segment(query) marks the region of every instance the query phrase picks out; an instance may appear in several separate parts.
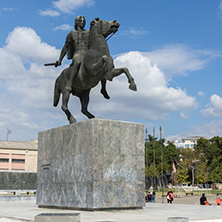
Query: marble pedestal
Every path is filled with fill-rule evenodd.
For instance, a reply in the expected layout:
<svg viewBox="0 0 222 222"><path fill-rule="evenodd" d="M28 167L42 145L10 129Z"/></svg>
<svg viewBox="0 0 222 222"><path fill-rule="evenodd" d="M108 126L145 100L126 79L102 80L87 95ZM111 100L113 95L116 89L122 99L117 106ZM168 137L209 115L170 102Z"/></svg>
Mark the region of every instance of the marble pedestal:
<svg viewBox="0 0 222 222"><path fill-rule="evenodd" d="M145 206L144 195L145 190L144 153L144 125L136 123L99 119L94 119L88 120L69 125L40 132L38 136L38 161L37 184L37 204L41 207L52 207L93 210L128 208L141 208Z"/></svg>
<svg viewBox="0 0 222 222"><path fill-rule="evenodd" d="M74 213L76 214L72 213L43 213L41 214L40 214L36 216L35 217L35 222L59 222L63 221L66 222L80 222L80 213Z"/></svg>

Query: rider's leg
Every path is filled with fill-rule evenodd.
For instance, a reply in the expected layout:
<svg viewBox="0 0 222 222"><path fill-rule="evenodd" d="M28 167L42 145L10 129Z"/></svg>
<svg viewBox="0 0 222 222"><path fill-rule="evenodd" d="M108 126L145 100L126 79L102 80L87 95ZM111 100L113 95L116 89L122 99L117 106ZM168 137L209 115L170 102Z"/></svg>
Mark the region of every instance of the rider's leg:
<svg viewBox="0 0 222 222"><path fill-rule="evenodd" d="M114 68L113 61L112 57L111 56L109 57L105 55L101 57L106 61L106 67L107 71L106 72L105 79L110 80L108 81L112 81L113 77L112 69Z"/></svg>
<svg viewBox="0 0 222 222"><path fill-rule="evenodd" d="M62 109L65 113L67 117L67 120L68 118L70 124L75 123L76 121L76 120L70 112L68 108L68 104L70 93L69 91L65 90L62 94L62 107L61 107Z"/></svg>
<svg viewBox="0 0 222 222"><path fill-rule="evenodd" d="M70 93L72 90L72 84L73 80L77 73L78 73L79 69L81 63L77 61L75 61L73 66L72 67L72 71L70 72L70 76L68 81L67 82L65 89L69 91Z"/></svg>

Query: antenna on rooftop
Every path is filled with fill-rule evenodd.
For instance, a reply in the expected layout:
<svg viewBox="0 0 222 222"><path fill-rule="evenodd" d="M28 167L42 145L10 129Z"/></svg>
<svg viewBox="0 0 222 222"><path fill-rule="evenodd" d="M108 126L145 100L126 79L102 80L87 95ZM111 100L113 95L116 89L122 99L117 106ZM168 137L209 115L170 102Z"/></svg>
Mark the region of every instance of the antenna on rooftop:
<svg viewBox="0 0 222 222"><path fill-rule="evenodd" d="M10 130L7 126L7 142L8 140L8 135L11 134L12 134L12 130Z"/></svg>

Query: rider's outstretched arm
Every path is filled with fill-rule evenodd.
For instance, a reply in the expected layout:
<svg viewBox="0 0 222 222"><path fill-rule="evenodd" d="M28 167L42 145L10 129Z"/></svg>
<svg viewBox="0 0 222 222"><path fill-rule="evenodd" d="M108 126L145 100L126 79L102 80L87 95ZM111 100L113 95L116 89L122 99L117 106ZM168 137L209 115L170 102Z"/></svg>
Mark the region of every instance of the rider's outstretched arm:
<svg viewBox="0 0 222 222"><path fill-rule="evenodd" d="M67 40L60 53L59 61L58 59L57 63L58 61L58 65L61 65L62 61L66 54L68 50L68 45Z"/></svg>

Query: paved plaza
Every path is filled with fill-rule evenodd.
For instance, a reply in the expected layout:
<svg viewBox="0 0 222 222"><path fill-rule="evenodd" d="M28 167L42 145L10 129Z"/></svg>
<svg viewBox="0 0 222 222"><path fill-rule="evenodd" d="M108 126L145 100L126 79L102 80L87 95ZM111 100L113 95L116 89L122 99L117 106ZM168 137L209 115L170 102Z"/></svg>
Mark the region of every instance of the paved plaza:
<svg viewBox="0 0 222 222"><path fill-rule="evenodd" d="M81 222L97 222L102 221L125 222L167 222L167 217L188 217L190 222L201 222L199 221L208 222L222 222L222 206L217 206L215 202L216 197L214 196L208 197L208 200L213 204L210 206L203 206L199 205L199 196L193 196L195 197L176 198L172 205L167 204L165 198L163 204L161 198L157 198L155 203L147 203L143 209L131 210L120 210L98 211L91 212L89 211L81 211L58 209L53 209L39 208L33 200L29 201L0 201L0 221L6 222L25 221L34 221L35 216L42 213L80 213Z"/></svg>

